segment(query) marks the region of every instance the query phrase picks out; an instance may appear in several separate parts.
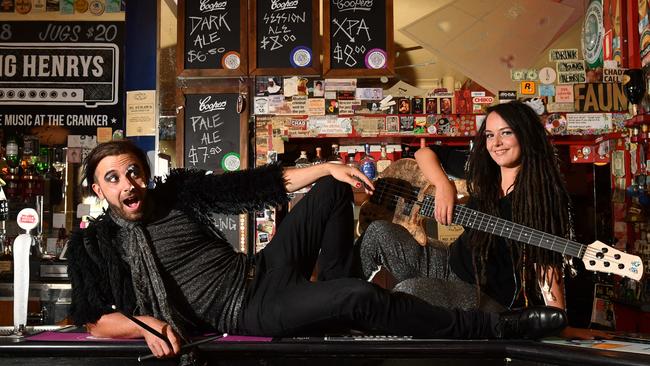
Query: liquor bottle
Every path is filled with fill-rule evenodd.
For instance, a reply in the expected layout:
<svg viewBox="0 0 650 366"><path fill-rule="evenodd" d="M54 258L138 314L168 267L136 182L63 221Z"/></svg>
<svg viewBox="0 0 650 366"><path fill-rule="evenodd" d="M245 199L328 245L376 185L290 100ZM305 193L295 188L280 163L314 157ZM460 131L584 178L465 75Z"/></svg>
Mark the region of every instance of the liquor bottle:
<svg viewBox="0 0 650 366"><path fill-rule="evenodd" d="M0 278L9 278L11 273L13 273L12 269L13 257L11 253L11 248L7 239L5 224L9 217L8 202L1 185L0 188L0 261Z"/></svg>
<svg viewBox="0 0 650 366"><path fill-rule="evenodd" d="M380 159L378 159L376 164L377 168L377 172L378 174L383 172L392 162L388 157L387 154L387 149L385 145L382 145L380 151Z"/></svg>
<svg viewBox="0 0 650 366"><path fill-rule="evenodd" d="M356 168L356 169L360 169L360 165L359 164L356 160L356 150L351 150L348 152L346 165ZM361 187L354 187L352 188L353 192L363 192L364 190L363 186L359 186Z"/></svg>
<svg viewBox="0 0 650 366"><path fill-rule="evenodd" d="M325 162L325 161L322 157L322 148L320 147L316 147L315 152L316 150L316 155L312 163L314 165L320 164Z"/></svg>
<svg viewBox="0 0 650 366"><path fill-rule="evenodd" d="M9 137L7 140L6 149L5 151L7 164L10 169L16 169L20 165L19 152L19 147L15 137ZM14 173L18 173L15 170Z"/></svg>
<svg viewBox="0 0 650 366"><path fill-rule="evenodd" d="M38 156L35 164L36 170L41 176L45 176L46 174L49 170L49 149L46 147L40 147Z"/></svg>
<svg viewBox="0 0 650 366"><path fill-rule="evenodd" d="M0 223L1 221L4 228L4 222L8 220L9 218L9 212L8 201L3 189L2 184L1 182L0 185Z"/></svg>
<svg viewBox="0 0 650 366"><path fill-rule="evenodd" d="M337 144L332 144L331 147L332 148L332 152L330 156L326 159L328 163L329 162L339 164L344 164L343 160L340 155L339 150L339 145Z"/></svg>
<svg viewBox="0 0 650 366"><path fill-rule="evenodd" d="M295 167L298 168L302 168L311 165L307 156L307 152L305 150L301 150L303 151L300 151L300 155L298 159L295 160Z"/></svg>
<svg viewBox="0 0 650 366"><path fill-rule="evenodd" d="M414 157L412 153L411 152L410 145L409 147L408 145L404 147L403 152L403 157L406 158L412 158Z"/></svg>
<svg viewBox="0 0 650 366"><path fill-rule="evenodd" d="M302 168L310 166L311 164L307 156L307 152L304 150L302 150L298 159L295 160L295 167L298 168ZM293 192L296 193L306 193L310 190L311 186L307 184L307 186Z"/></svg>
<svg viewBox="0 0 650 366"><path fill-rule="evenodd" d="M360 161L360 168L363 173L371 180L375 179L377 175L377 170L376 163L375 159L371 156L370 151L370 146L367 142L364 147L365 153L362 157Z"/></svg>
<svg viewBox="0 0 650 366"><path fill-rule="evenodd" d="M359 169L359 164L356 160L356 150L353 150L348 152L348 159L346 165Z"/></svg>
<svg viewBox="0 0 650 366"><path fill-rule="evenodd" d="M13 277L13 257L11 249L10 241L7 236L3 228L1 233L0 231L0 279L8 279Z"/></svg>

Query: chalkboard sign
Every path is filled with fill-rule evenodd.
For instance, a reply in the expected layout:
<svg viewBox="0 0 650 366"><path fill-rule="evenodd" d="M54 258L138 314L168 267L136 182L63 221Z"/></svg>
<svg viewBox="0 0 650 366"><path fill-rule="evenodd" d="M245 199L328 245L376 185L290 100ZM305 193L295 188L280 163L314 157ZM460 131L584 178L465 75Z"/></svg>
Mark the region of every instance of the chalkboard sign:
<svg viewBox="0 0 650 366"><path fill-rule="evenodd" d="M247 167L247 142L248 130L245 115L237 113L239 90L231 88L223 88L198 87L178 89L177 104L181 106L177 120L177 157L180 165L186 168L194 168L212 171L218 174L228 171L240 170ZM237 249L243 251L247 251L247 215L214 215L213 219L230 243Z"/></svg>
<svg viewBox="0 0 650 366"><path fill-rule="evenodd" d="M249 36L250 74L255 75L282 74L320 74L320 45L321 41L319 31L319 0L297 0L289 1L267 0L252 0L249 15L249 22L251 29Z"/></svg>
<svg viewBox="0 0 650 366"><path fill-rule="evenodd" d="M178 7L178 24L179 38L177 48L177 72L179 76L234 76L247 74L247 63L246 0L221 0L217 1L193 0L179 0Z"/></svg>
<svg viewBox="0 0 650 366"><path fill-rule="evenodd" d="M240 166L239 149L240 130L239 115L236 110L238 94L224 94L213 93L209 94L185 94L184 141L185 151L184 155L185 167L203 169L215 171L227 171L238 170ZM237 154L236 158L231 154Z"/></svg>
<svg viewBox="0 0 650 366"><path fill-rule="evenodd" d="M324 0L324 65L323 75L328 76L355 76L359 77L368 76L392 75L394 66L393 17L393 0L344 1L340 0Z"/></svg>

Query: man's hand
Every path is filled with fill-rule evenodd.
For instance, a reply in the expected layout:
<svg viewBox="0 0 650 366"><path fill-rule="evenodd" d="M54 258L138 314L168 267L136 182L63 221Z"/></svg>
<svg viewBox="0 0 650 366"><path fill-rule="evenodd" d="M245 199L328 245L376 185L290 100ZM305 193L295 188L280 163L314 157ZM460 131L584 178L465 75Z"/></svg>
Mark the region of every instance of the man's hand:
<svg viewBox="0 0 650 366"><path fill-rule="evenodd" d="M139 316L138 318L154 329L158 331L167 338L169 344L164 340L144 329L140 331L153 355L158 358L168 357L172 357L178 354L180 350L180 338L168 323L158 319L148 316Z"/></svg>
<svg viewBox="0 0 650 366"><path fill-rule="evenodd" d="M347 183L356 188L360 188L364 187L365 192L368 194L372 194L374 190L374 186L371 180L369 179L359 170L350 166L338 164L328 164L330 173L334 178L342 182Z"/></svg>

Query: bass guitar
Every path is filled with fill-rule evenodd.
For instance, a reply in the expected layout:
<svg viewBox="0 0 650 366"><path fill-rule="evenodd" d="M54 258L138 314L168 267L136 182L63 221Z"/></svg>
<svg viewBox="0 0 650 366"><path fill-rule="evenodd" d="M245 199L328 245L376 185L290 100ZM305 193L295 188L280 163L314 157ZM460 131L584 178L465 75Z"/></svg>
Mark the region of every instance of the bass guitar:
<svg viewBox="0 0 650 366"><path fill-rule="evenodd" d="M471 209L461 204L457 204L454 209L452 223L477 230L581 259L588 270L615 274L639 281L644 273L642 260L637 256L622 252L599 241L586 245L537 230ZM359 229L364 231L372 221L379 219L390 221L404 226L420 244L426 244L426 234L423 227L423 218L434 219L434 198L435 188L428 184L420 172L414 159L401 159L392 163L375 183L375 193L361 207L359 218Z"/></svg>

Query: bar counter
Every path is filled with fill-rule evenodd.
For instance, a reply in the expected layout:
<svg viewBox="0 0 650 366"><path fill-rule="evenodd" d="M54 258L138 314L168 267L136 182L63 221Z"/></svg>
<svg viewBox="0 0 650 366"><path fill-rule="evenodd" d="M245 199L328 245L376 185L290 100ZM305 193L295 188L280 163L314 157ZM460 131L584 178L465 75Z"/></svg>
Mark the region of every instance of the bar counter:
<svg viewBox="0 0 650 366"><path fill-rule="evenodd" d="M235 340L207 343L199 346L202 357L211 365L307 365L311 366L332 365L502 365L618 365L633 366L650 365L650 352L643 349L650 349L650 344L614 341L594 342L590 345L584 342L556 341L563 344L553 344L536 341L473 340L469 341L447 340L370 339L366 338L337 337L329 338L315 337L292 339L271 339L239 337L227 337ZM120 365L177 365L174 359L138 361L138 356L150 354L143 340L61 341L48 341L24 339L17 341L2 337L0 341L0 365ZM638 353L620 351L627 344L642 350Z"/></svg>

